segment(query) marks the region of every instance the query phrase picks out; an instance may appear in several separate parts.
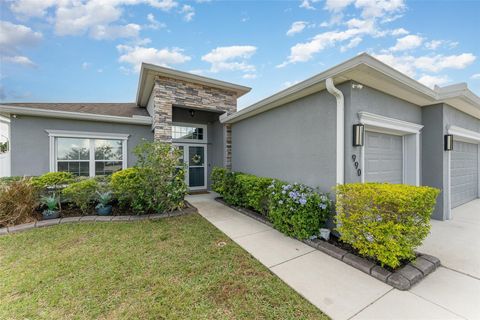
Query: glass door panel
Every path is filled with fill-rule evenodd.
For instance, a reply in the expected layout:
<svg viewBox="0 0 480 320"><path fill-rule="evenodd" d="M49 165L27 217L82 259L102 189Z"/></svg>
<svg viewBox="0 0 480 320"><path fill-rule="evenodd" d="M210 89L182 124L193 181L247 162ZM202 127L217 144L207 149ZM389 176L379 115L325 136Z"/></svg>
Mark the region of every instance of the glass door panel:
<svg viewBox="0 0 480 320"><path fill-rule="evenodd" d="M205 187L205 146L189 146L188 150L189 158L188 156L189 176L189 187L192 188L201 187Z"/></svg>

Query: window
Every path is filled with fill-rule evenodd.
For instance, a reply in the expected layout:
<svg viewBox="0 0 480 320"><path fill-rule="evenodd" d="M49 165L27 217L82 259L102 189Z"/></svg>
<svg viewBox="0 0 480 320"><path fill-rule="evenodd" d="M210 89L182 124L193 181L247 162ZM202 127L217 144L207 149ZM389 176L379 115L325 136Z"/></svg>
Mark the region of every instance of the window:
<svg viewBox="0 0 480 320"><path fill-rule="evenodd" d="M126 168L126 143L128 135L84 133L77 133L62 131L55 131L52 130L48 131L50 138L50 152L51 156L50 167L50 171L62 171L69 172L77 176L109 175L115 172Z"/></svg>
<svg viewBox="0 0 480 320"><path fill-rule="evenodd" d="M183 125L177 124L172 125L172 137L174 140L197 141L202 141L206 140L206 127L199 125L189 125L187 124Z"/></svg>

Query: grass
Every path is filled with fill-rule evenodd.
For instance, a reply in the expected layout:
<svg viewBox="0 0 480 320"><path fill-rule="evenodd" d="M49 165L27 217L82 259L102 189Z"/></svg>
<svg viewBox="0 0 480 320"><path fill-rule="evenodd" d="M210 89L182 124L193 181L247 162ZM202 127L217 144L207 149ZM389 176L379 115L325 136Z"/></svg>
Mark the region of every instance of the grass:
<svg viewBox="0 0 480 320"><path fill-rule="evenodd" d="M145 221L121 223L89 223L61 225L0 237L0 319L218 319L326 319L328 318L222 233L197 214L154 221Z"/></svg>

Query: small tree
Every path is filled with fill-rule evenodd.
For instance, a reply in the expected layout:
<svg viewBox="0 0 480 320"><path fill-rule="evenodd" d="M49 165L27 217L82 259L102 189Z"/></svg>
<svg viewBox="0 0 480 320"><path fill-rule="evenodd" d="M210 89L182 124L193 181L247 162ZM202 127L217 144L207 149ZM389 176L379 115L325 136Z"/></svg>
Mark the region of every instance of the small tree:
<svg viewBox="0 0 480 320"><path fill-rule="evenodd" d="M187 186L184 179L185 166L180 161L181 151L167 143L157 142L143 142L136 147L134 152L137 157L137 162L139 176L143 190L142 193L145 197L145 201L149 210L156 212L161 212L178 209L184 206L184 198L187 192Z"/></svg>

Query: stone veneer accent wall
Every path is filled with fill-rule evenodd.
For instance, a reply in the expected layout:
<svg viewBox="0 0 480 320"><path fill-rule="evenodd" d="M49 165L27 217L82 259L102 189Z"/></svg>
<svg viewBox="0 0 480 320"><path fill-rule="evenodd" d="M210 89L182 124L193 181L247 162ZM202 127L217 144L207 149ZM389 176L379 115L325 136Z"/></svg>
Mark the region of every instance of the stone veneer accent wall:
<svg viewBox="0 0 480 320"><path fill-rule="evenodd" d="M235 92L210 87L202 85L165 77L157 76L153 90L154 96L154 136L155 140L167 142L172 142L172 107L176 105L179 106L207 110L224 111L230 114L236 111L237 105L237 96ZM225 164L229 169L231 166L231 130L230 126L225 126Z"/></svg>

